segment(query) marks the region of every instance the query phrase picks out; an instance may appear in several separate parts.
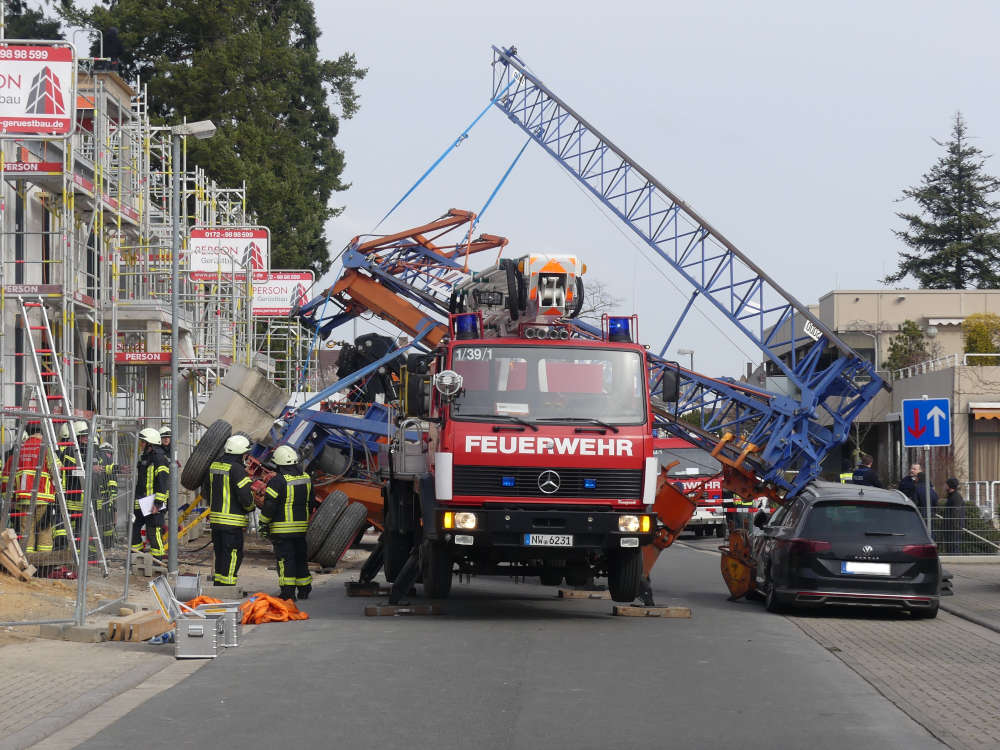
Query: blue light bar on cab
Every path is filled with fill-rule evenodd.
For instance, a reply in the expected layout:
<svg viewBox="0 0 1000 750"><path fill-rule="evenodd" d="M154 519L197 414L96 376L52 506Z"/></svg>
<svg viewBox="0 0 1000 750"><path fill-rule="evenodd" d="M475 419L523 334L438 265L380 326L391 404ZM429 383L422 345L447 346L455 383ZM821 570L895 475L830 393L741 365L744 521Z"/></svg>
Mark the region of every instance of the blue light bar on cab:
<svg viewBox="0 0 1000 750"><path fill-rule="evenodd" d="M454 319L456 338L460 340L479 338L478 323L478 315L475 313L464 313L466 314L456 315Z"/></svg>
<svg viewBox="0 0 1000 750"><path fill-rule="evenodd" d="M630 317L608 317L608 340L612 342L631 342L630 325Z"/></svg>
<svg viewBox="0 0 1000 750"><path fill-rule="evenodd" d="M583 483L585 489L596 489L596 479L590 478L584 478Z"/></svg>

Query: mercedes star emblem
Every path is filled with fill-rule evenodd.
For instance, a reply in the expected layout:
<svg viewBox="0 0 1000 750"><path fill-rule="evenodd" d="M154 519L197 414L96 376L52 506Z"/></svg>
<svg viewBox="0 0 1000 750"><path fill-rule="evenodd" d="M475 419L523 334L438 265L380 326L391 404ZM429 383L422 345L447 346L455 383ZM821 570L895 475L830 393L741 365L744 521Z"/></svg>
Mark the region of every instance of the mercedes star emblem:
<svg viewBox="0 0 1000 750"><path fill-rule="evenodd" d="M545 470L539 474L537 482L539 489L546 494L552 494L558 491L560 487L560 476L555 470Z"/></svg>

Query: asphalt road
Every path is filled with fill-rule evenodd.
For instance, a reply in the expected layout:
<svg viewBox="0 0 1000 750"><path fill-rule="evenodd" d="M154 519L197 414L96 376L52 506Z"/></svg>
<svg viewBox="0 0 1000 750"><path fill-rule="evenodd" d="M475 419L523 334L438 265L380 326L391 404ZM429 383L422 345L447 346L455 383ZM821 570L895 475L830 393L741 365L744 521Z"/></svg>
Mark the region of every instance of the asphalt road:
<svg viewBox="0 0 1000 750"><path fill-rule="evenodd" d="M304 606L311 620L257 627L240 646L122 718L80 747L89 748L329 748L596 748L703 747L844 749L939 748L943 745L789 620L766 613L759 603L728 603L715 556L682 545L665 552L653 574L658 603L690 605L693 619L613 618L610 601L558 600L553 589L494 578L455 585L443 617L362 617L363 600L346 598L338 583L322 589Z"/></svg>

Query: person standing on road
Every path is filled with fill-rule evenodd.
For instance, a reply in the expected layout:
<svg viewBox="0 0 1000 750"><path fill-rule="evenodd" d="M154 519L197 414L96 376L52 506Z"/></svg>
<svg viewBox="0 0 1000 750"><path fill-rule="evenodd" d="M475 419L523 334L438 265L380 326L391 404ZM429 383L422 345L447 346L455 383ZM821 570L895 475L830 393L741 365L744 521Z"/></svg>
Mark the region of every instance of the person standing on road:
<svg viewBox="0 0 1000 750"><path fill-rule="evenodd" d="M898 485L898 490L912 501L915 497L916 485L916 478L921 472L921 465L916 463L911 465L909 473L901 479Z"/></svg>
<svg viewBox="0 0 1000 750"><path fill-rule="evenodd" d="M138 552L142 550L141 526L145 525L147 541L150 553L155 557L160 558L165 554L162 532L164 521L162 510L166 505L169 492L169 479L170 469L168 461L161 447L159 431L152 428L144 428L139 433L139 446L140 454L137 466L134 507L135 520L132 529L131 546L132 550ZM154 497L151 511L147 516L140 507L139 499L150 496Z"/></svg>
<svg viewBox="0 0 1000 750"><path fill-rule="evenodd" d="M214 583L218 586L236 586L238 581L238 573L243 557L244 531L248 524L248 514L254 508L250 488L252 481L244 466L243 459L250 447L249 439L245 435L235 434L226 440L223 456L211 464L202 486L202 497L207 501L210 510L209 519L214 550Z"/></svg>
<svg viewBox="0 0 1000 750"><path fill-rule="evenodd" d="M6 472L9 477L13 471L15 505L22 518L22 533L27 536L26 553L53 551L52 513L55 503L55 493L52 480L53 471L58 471L58 466L53 466L36 423L28 426L28 435L20 448L17 466L8 468Z"/></svg>
<svg viewBox="0 0 1000 750"><path fill-rule="evenodd" d="M862 453L860 458L860 462L854 471L852 480L854 484L877 487L881 488L882 486L877 474L873 468L873 459L871 455Z"/></svg>
<svg viewBox="0 0 1000 750"><path fill-rule="evenodd" d="M78 468L76 452L71 435L75 433L77 446L80 452L81 466L86 458L87 442L89 438L89 427L86 421L78 420L64 425L64 430L61 434L59 457L61 468L60 476L67 509L70 516L75 546L78 540L84 506L83 501L83 483L76 473ZM56 549L64 547L68 544L68 532L60 522L54 532Z"/></svg>
<svg viewBox="0 0 1000 750"><path fill-rule="evenodd" d="M277 561L277 568L281 599L308 599L312 586L307 563L306 532L314 499L310 476L302 471L296 451L288 445L279 445L270 458L277 471L266 487L261 507L260 528L262 536L270 536Z"/></svg>
<svg viewBox="0 0 1000 750"><path fill-rule="evenodd" d="M947 486L946 505L946 518L947 538L946 551L955 554L960 553L962 530L965 524L965 503L964 498L958 490L959 482L955 477L949 477L946 482Z"/></svg>

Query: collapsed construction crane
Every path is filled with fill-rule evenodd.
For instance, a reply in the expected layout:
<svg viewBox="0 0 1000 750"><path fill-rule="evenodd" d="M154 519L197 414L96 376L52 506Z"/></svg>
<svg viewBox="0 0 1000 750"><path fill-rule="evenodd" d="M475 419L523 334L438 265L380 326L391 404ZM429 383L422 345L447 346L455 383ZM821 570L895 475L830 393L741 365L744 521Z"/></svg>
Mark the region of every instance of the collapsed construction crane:
<svg viewBox="0 0 1000 750"><path fill-rule="evenodd" d="M499 401L478 419L495 433L510 430L539 433L498 445L526 466L506 471L484 455L499 444L466 425L449 436L444 423L456 420L458 403L470 390L496 394L496 361L504 362L503 389L514 381L530 383L541 396L568 364L596 390L575 383L569 390L576 396L614 396L613 358L633 345L629 317L607 317L600 329L575 319L583 289L580 277L585 269L575 258L526 256L517 261L500 259L484 272L470 272L467 259L474 253L505 247L506 239L489 235L445 244L442 235L476 219L471 212L453 211L421 227L363 242L357 237L343 254L343 273L334 285L295 313L299 320L325 336L359 315L370 313L413 335L401 384L402 413L388 411L383 436L397 436L382 458L384 531L378 554L397 589L407 591L421 569L430 594L447 595L454 564L464 571L490 571L505 562L551 583L557 577L580 579L580 570L607 572L615 599L634 598L638 553L644 548L641 567L646 581L659 552L671 544L694 510L694 502L669 484L650 454L633 452L634 438L572 438L572 432L619 433L624 427L581 411L547 418L555 424L545 435L528 402ZM670 338L657 355L645 354L643 381L651 415L648 424L711 451L724 464L724 486L745 497L765 494L782 503L818 476L826 453L846 440L851 423L884 385L872 366L697 213L565 103L528 70L514 48L493 48L492 104L536 142L693 289L675 332L698 297L704 298L762 352L770 367L785 376L790 388L780 394L723 378L711 378L664 359ZM520 503L533 514L531 523L577 523L570 503L584 503L585 527L594 532L594 506L609 511L613 502L654 511L658 524L650 529L647 516L629 507L619 520L586 549L585 534L533 534L508 510ZM405 352L390 351L286 415L271 440L310 445L322 432L304 409L372 374ZM554 516L540 504L561 488L551 455L589 446L623 458L613 480L593 469L559 465L579 483ZM555 368L539 360L537 378L517 362L535 357L542 339L555 354ZM576 545L582 554L531 548ZM497 520L488 509L494 501L509 512ZM525 535L502 542L499 526ZM422 449L419 431L427 419L438 426L424 433ZM625 482L606 491L607 481Z"/></svg>

